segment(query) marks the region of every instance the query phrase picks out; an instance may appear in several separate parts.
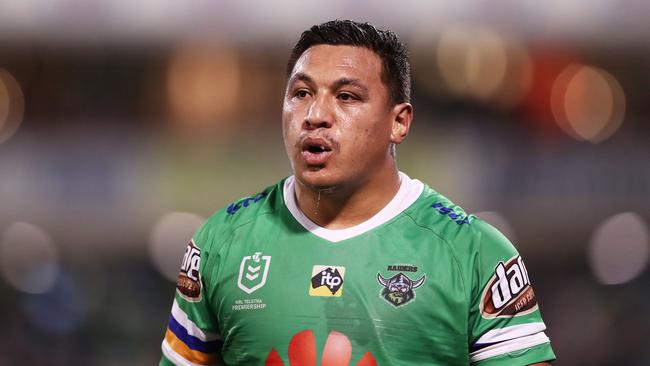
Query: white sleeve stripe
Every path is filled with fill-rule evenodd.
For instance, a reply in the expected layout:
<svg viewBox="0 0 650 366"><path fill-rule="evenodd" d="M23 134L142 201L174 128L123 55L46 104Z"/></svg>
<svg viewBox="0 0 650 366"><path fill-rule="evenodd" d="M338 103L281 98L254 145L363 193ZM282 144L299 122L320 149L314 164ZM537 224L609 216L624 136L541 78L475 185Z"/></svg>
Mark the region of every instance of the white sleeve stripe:
<svg viewBox="0 0 650 366"><path fill-rule="evenodd" d="M187 360L173 350L165 339L162 343L162 352L167 359L173 363L178 366L205 366L207 365L198 364Z"/></svg>
<svg viewBox="0 0 650 366"><path fill-rule="evenodd" d="M533 323L529 323L517 325L491 330L482 335L475 343L475 345L482 344L488 344L501 342L541 332L547 329L543 322L535 322Z"/></svg>
<svg viewBox="0 0 650 366"><path fill-rule="evenodd" d="M179 306L175 298L174 300L171 312L174 318L180 325L184 327L188 334L193 336L205 342L217 340L221 339L220 335L203 330L197 326L194 322L190 320L188 316Z"/></svg>
<svg viewBox="0 0 650 366"><path fill-rule="evenodd" d="M472 363L513 352L536 346L541 344L550 342L549 338L548 338L543 331L535 334L507 341L492 345L471 353L470 356L470 362Z"/></svg>

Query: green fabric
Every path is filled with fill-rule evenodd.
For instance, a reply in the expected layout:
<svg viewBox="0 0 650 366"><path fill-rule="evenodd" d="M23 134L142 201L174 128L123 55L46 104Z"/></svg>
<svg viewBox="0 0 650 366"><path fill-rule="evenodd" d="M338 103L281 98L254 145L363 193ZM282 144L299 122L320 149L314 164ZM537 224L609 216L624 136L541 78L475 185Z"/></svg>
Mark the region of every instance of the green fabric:
<svg viewBox="0 0 650 366"><path fill-rule="evenodd" d="M538 309L521 316L488 318L482 317L479 308L484 288L494 274L496 265L517 256L516 250L505 237L485 222L467 213L427 186L414 204L381 226L352 238L333 243L311 233L296 220L283 203L283 181L259 194L239 201L213 215L194 236L194 241L201 250L202 299L197 302L188 302L177 293L176 300L188 317L201 328L223 336L223 358L227 365L264 365L268 357L276 353L285 365L289 366L289 354L300 355L311 349L316 351L317 365L328 349L351 353L350 365L355 365L367 352L382 366L469 365L471 346L487 331L515 325L543 322ZM554 358L551 348L547 345L480 362L488 366L505 357L511 365L523 365L530 360ZM332 283L334 269L343 274L342 287L334 296L315 296L331 293L327 286L311 288L314 271L319 268ZM394 284L401 282L406 292L388 290L387 280L393 279ZM267 267L266 283L249 293L245 292L259 284ZM171 364L163 358L161 365ZM421 286L413 288L423 278Z"/></svg>
<svg viewBox="0 0 650 366"><path fill-rule="evenodd" d="M174 364L170 361L169 361L163 354L159 363L159 366L174 366Z"/></svg>

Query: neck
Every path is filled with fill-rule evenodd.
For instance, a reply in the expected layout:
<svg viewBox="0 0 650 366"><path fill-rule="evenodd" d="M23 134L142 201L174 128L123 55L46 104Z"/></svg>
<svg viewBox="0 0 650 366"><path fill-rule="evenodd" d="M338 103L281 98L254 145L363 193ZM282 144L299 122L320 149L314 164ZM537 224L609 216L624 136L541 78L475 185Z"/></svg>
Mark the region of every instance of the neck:
<svg viewBox="0 0 650 366"><path fill-rule="evenodd" d="M309 219L320 226L330 229L343 229L357 225L371 218L387 205L397 193L400 187L400 180L397 167L392 168L374 175L357 184L349 184L337 186L329 189L314 189L307 186L296 179L295 192L298 206Z"/></svg>

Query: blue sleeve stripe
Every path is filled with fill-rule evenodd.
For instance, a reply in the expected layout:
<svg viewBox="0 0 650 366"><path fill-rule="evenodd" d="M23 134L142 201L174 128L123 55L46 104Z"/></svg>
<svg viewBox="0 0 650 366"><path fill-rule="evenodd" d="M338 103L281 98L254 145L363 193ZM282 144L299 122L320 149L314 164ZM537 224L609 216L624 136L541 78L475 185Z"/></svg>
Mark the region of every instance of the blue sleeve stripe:
<svg viewBox="0 0 650 366"><path fill-rule="evenodd" d="M179 339L189 347L190 349L199 351L205 353L215 353L218 349L220 341L211 341L205 342L194 336L190 335L184 327L179 323L176 320L173 316L170 316L169 321L168 327L176 336Z"/></svg>
<svg viewBox="0 0 650 366"><path fill-rule="evenodd" d="M491 343L474 343L474 344L470 346L469 351L471 353L480 350L484 348L495 344L500 343L501 342L493 342Z"/></svg>

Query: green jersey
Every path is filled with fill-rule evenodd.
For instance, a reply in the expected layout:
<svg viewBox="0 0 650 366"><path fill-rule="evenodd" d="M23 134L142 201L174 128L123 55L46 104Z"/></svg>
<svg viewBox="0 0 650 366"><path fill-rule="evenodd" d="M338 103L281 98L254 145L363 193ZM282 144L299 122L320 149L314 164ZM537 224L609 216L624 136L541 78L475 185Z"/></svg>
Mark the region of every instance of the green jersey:
<svg viewBox="0 0 650 366"><path fill-rule="evenodd" d="M397 194L379 213L357 226L339 230L323 228L312 222L298 207L294 193L294 178L290 177L256 195L243 199L216 213L199 229L188 246L182 264L169 323L163 343L161 365L218 365L217 356L227 365L307 366L436 365L523 365L555 359L523 261L511 243L493 227L471 215L425 185L400 173L401 185Z"/></svg>

